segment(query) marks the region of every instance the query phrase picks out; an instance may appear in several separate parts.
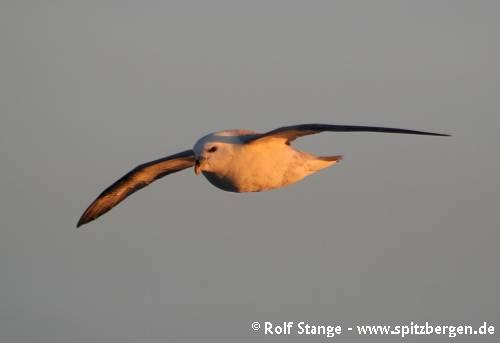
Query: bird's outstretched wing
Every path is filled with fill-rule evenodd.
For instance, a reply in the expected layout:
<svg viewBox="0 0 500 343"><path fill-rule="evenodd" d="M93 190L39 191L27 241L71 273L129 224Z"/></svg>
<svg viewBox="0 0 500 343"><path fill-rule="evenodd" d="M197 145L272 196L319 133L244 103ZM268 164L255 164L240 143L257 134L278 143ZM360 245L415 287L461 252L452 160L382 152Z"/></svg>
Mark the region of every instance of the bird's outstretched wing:
<svg viewBox="0 0 500 343"><path fill-rule="evenodd" d="M163 158L142 164L132 170L102 192L86 210L83 214L78 222L77 227L96 219L113 208L131 194L143 188L159 178L179 171L192 166L195 164L195 156L193 150L188 150Z"/></svg>
<svg viewBox="0 0 500 343"><path fill-rule="evenodd" d="M449 136L448 134L444 134L395 128L372 126L335 125L323 124L303 124L301 125L297 125L277 128L277 129L258 135L249 141L248 143L250 143L266 139L282 139L287 143L288 143L300 137L326 131L335 132L379 132L388 133L411 134L420 135L443 136Z"/></svg>

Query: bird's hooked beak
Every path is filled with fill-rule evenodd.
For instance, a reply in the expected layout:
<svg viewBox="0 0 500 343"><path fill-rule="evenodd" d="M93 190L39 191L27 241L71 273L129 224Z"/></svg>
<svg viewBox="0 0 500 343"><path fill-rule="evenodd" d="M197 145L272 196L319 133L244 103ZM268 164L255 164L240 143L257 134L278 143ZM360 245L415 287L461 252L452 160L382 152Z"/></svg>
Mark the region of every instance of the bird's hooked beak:
<svg viewBox="0 0 500 343"><path fill-rule="evenodd" d="M202 170L202 166L204 162L204 158L200 156L201 157L196 158L194 169L196 175L198 175L200 174Z"/></svg>

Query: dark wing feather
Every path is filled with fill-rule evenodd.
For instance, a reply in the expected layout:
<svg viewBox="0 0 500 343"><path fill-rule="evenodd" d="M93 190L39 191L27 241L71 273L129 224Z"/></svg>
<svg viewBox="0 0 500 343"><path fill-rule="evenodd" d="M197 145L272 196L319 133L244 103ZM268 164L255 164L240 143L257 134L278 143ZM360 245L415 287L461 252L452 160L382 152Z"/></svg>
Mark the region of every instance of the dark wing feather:
<svg viewBox="0 0 500 343"><path fill-rule="evenodd" d="M177 154L139 165L103 191L85 211L78 222L77 227L94 220L110 210L130 195L148 185L154 181L162 177L179 171L192 166L195 164L195 156L193 150L187 150Z"/></svg>
<svg viewBox="0 0 500 343"><path fill-rule="evenodd" d="M283 127L261 134L251 140L249 143L263 139L270 138L280 138L285 139L287 143L288 143L302 136L314 134L326 131L335 132L381 132L388 133L411 134L420 135L443 136L449 136L448 134L444 134L420 131L395 128L371 126L336 125L322 124L301 124L303 125L298 125Z"/></svg>

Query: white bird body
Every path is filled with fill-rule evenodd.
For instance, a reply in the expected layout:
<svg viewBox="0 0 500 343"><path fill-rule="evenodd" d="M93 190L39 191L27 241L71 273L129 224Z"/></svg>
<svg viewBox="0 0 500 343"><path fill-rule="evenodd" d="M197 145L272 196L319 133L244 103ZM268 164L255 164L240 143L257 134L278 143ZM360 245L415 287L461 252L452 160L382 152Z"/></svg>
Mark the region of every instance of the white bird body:
<svg viewBox="0 0 500 343"><path fill-rule="evenodd" d="M299 181L305 177L337 162L341 157L336 155L334 159L327 159L296 150L282 139L269 139L248 144L246 138L241 139L241 130L231 130L211 134L201 139L195 146L195 154L205 160L201 170L203 174L211 184L225 191L240 192L259 192L283 187ZM220 142L221 134L236 138L230 142ZM212 154L206 153L214 143L219 149ZM245 131L244 138L248 135L249 131ZM223 158L218 158L218 154L223 154ZM226 161L226 156L232 157Z"/></svg>
<svg viewBox="0 0 500 343"><path fill-rule="evenodd" d="M394 128L366 126L316 124L304 124L279 128L265 133L258 133L247 130L225 130L206 135L197 141L192 149L139 165L102 192L86 210L81 217L77 226L85 224L97 218L111 209L131 194L160 178L193 166L196 174L202 173L212 185L225 191L242 193L247 192L257 192L281 188L296 183L305 177L334 164L342 159L342 155L328 156L317 156L296 150L291 146L291 142L300 137L325 131L346 132L364 131L437 136L449 136L444 134Z"/></svg>

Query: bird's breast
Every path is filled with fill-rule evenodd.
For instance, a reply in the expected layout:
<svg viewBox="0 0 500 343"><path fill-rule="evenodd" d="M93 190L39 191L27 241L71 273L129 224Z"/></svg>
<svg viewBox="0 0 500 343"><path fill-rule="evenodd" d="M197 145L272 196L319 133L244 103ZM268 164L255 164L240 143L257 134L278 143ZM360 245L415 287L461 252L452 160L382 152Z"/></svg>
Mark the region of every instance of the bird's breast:
<svg viewBox="0 0 500 343"><path fill-rule="evenodd" d="M222 190L232 192L241 192L238 188L234 181L230 178L229 177L212 172L202 171L204 172L202 172L206 179L214 186Z"/></svg>
<svg viewBox="0 0 500 343"><path fill-rule="evenodd" d="M220 189L232 192L257 192L280 188L289 184L296 182L304 176L301 169L296 167L296 152L285 145L273 149L263 149L259 146L243 149L221 170L217 172L203 172L204 175L211 184Z"/></svg>

